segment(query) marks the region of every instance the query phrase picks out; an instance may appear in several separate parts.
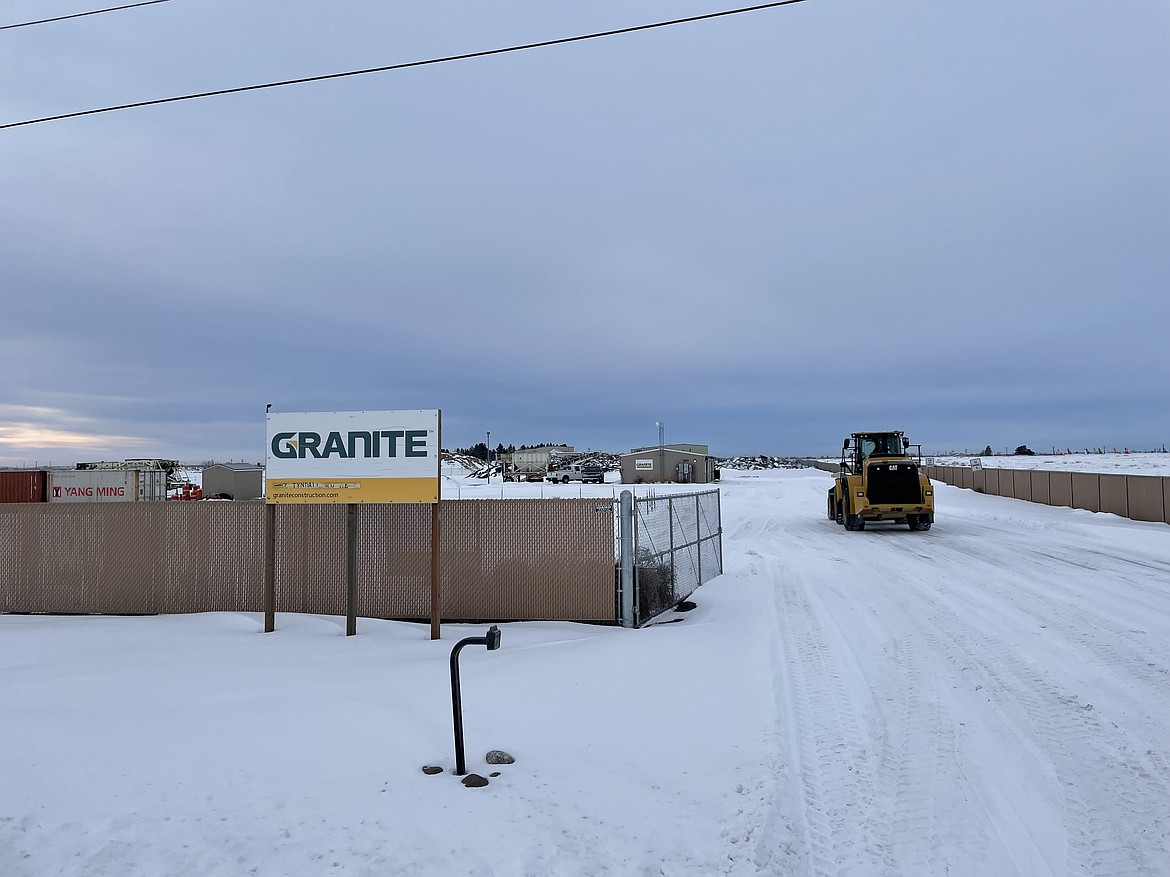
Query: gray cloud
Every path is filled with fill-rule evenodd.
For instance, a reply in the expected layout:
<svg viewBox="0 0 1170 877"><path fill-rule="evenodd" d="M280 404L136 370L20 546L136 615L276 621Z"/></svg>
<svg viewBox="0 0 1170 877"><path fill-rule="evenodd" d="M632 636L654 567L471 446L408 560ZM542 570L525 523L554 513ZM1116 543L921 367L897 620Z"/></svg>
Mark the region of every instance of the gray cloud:
<svg viewBox="0 0 1170 877"><path fill-rule="evenodd" d="M960 9L917 1L892 7L814 1L787 9L547 50L0 131L0 259L4 265L0 405L46 407L86 421L96 434L132 437L170 457L258 457L265 402L287 409L443 407L446 442L558 440L615 450L656 441L656 419L678 440L709 441L718 453L832 451L851 429L893 425L940 449L987 444L1160 446L1170 438L1165 331L1170 322L1170 84L1165 75L1170 13L1154 2L1109 11L986 3ZM431 3L423 6L180 3L7 33L0 63L3 121L193 91L448 54L711 10L699 3L506 4Z"/></svg>

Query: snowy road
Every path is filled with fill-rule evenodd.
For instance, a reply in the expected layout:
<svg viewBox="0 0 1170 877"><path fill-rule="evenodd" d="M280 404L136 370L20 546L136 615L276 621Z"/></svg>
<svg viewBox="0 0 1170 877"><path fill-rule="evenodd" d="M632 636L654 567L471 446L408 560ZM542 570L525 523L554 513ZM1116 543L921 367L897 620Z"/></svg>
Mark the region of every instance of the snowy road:
<svg viewBox="0 0 1170 877"><path fill-rule="evenodd" d="M820 515L829 478L811 472L726 486L728 552L752 575L764 577L774 597L779 725L789 764L788 817L797 828L804 874L1140 875L1170 873L1170 740L1170 528L1021 503L940 486L938 523L927 534L885 524L852 534Z"/></svg>

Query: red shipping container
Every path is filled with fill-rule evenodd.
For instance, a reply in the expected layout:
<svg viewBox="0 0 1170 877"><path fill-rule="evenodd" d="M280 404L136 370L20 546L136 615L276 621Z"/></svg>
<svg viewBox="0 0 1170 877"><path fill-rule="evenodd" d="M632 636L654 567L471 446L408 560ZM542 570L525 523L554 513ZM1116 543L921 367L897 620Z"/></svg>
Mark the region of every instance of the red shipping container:
<svg viewBox="0 0 1170 877"><path fill-rule="evenodd" d="M14 503L45 502L47 481L46 472L40 471L18 470L20 471L0 471L0 503Z"/></svg>

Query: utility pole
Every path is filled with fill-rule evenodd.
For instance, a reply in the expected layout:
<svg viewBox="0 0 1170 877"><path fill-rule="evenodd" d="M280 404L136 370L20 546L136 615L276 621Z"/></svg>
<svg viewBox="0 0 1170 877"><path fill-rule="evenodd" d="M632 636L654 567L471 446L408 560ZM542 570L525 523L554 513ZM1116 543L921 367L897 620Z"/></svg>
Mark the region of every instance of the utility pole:
<svg viewBox="0 0 1170 877"><path fill-rule="evenodd" d="M490 429L487 433L487 441L485 446L486 450L487 470L487 484L488 482L490 485L491 473L490 467L491 463Z"/></svg>
<svg viewBox="0 0 1170 877"><path fill-rule="evenodd" d="M667 480L665 466L664 439L664 423L658 420L656 423L659 433L659 481L666 484Z"/></svg>

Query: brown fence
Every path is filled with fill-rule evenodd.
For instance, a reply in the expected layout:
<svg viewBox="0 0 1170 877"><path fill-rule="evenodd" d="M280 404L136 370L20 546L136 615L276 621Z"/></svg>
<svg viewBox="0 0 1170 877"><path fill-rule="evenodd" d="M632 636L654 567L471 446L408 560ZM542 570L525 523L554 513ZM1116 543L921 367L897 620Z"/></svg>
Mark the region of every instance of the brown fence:
<svg viewBox="0 0 1170 877"><path fill-rule="evenodd" d="M1111 513L1139 521L1170 523L1170 478L1165 477L1017 469L974 469L950 466L928 466L925 470L931 478L951 485L973 489L978 492L1020 499L1044 504Z"/></svg>
<svg viewBox="0 0 1170 877"><path fill-rule="evenodd" d="M837 463L805 458L801 458L797 461L806 466L835 474L840 471L840 464Z"/></svg>
<svg viewBox="0 0 1170 877"><path fill-rule="evenodd" d="M34 612L137 614L218 611L263 611L264 562L268 530L266 505L252 503L0 504L0 612ZM440 573L441 613L443 621L524 620L617 621L613 501L590 499L449 501L441 504ZM430 505L358 505L357 612L358 616L426 620L430 611ZM346 613L346 506L283 505L276 507L276 611L333 614Z"/></svg>

